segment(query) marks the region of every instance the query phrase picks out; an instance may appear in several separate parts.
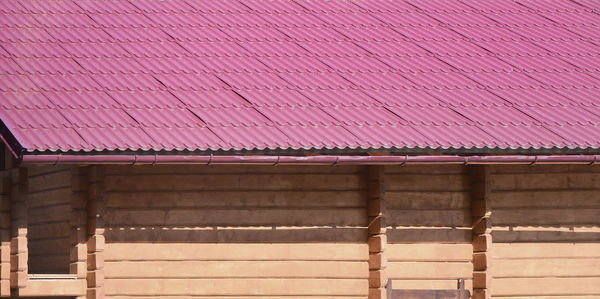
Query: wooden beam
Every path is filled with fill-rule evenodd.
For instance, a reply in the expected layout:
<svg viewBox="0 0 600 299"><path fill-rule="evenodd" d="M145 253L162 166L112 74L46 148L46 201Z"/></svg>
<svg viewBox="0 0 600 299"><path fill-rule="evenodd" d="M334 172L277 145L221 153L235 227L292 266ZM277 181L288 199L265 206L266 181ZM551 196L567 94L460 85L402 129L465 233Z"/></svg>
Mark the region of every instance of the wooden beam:
<svg viewBox="0 0 600 299"><path fill-rule="evenodd" d="M27 231L28 222L27 218L28 204L28 169L23 167L13 173L13 184L11 190L11 264L10 283L11 287L16 289L25 287L28 280L28 248Z"/></svg>
<svg viewBox="0 0 600 299"><path fill-rule="evenodd" d="M70 272L77 279L87 281L87 220L88 216L87 203L89 196L89 167L74 166L71 170L72 179L71 180L71 210L70 223L71 233ZM76 299L84 299L86 295L85 292Z"/></svg>
<svg viewBox="0 0 600 299"><path fill-rule="evenodd" d="M489 197L490 183L489 166L477 165L479 166L468 166L470 181L471 199L472 232L473 252L473 294L472 298L476 299L491 298L491 274L489 273L492 257L490 252L492 243L492 228L491 219L492 211Z"/></svg>
<svg viewBox="0 0 600 299"><path fill-rule="evenodd" d="M3 173L0 188L1 188L0 193L0 297L6 297L10 296L10 278L11 268L10 264L11 258L11 219L10 215L11 207L11 180L9 176L10 172L5 170Z"/></svg>
<svg viewBox="0 0 600 299"><path fill-rule="evenodd" d="M104 217L105 213L104 200L104 168L101 164L96 166L91 166L89 170L89 199L87 203L87 210L88 214L87 229L88 236L87 247L87 299L99 299L104 298L104 250L105 246L104 231Z"/></svg>
<svg viewBox="0 0 600 299"><path fill-rule="evenodd" d="M385 219L384 195L385 191L383 184L383 166L369 166L367 169L367 195L368 199L367 203L368 225L369 269L369 299L383 299L387 296L385 287L387 279L386 266L387 268L387 259L385 253L385 249L387 242Z"/></svg>

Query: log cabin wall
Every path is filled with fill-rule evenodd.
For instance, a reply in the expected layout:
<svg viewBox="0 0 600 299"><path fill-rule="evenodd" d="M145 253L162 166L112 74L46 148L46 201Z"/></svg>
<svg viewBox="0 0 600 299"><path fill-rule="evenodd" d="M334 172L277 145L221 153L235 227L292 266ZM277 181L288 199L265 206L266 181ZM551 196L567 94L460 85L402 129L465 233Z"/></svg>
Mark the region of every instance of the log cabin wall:
<svg viewBox="0 0 600 299"><path fill-rule="evenodd" d="M528 298L547 298L553 296L564 298L585 298L600 297L600 167L596 166L492 166L491 171L491 191L489 195L492 207L492 257L491 273L493 278L491 288L493 297Z"/></svg>
<svg viewBox="0 0 600 299"><path fill-rule="evenodd" d="M387 274L393 281L394 289L456 289L457 278L464 278L468 289L472 291L472 275L473 271L470 205L470 190L468 174L464 166L422 165L407 165L405 166L386 166L384 179L388 246L385 252L388 260Z"/></svg>
<svg viewBox="0 0 600 299"><path fill-rule="evenodd" d="M226 296L230 298L329 298L366 298L368 290L368 254L366 226L367 222L364 167L251 166L192 166L106 166L104 180L105 232L104 293L107 298L134 298L176 296Z"/></svg>
<svg viewBox="0 0 600 299"><path fill-rule="evenodd" d="M28 266L29 274L54 273L69 273L71 240L69 222L71 214L71 166L37 166L28 168L29 184L28 213L28 230L27 234L29 255Z"/></svg>

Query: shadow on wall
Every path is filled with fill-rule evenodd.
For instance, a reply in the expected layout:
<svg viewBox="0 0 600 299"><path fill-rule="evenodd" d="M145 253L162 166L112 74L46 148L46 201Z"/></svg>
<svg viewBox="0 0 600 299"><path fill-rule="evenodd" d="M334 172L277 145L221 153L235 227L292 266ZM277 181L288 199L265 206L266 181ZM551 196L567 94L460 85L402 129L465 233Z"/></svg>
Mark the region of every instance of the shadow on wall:
<svg viewBox="0 0 600 299"><path fill-rule="evenodd" d="M208 243L265 242L269 243L294 242L347 242L364 243L366 239L366 205L364 175L360 167L248 167L161 166L157 167L112 167L107 169L105 203L106 242L191 242Z"/></svg>

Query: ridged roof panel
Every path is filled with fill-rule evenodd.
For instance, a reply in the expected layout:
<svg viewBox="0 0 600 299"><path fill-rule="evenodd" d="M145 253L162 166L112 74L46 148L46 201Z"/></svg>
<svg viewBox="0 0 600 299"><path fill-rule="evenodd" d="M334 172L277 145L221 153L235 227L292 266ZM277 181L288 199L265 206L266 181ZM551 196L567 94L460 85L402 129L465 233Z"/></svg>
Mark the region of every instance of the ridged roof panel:
<svg viewBox="0 0 600 299"><path fill-rule="evenodd" d="M594 1L495 1L491 0L403 1L37 1L0 1L0 119L25 151L184 151L367 149L406 149L429 150L461 149L532 150L547 148L600 149L600 16Z"/></svg>

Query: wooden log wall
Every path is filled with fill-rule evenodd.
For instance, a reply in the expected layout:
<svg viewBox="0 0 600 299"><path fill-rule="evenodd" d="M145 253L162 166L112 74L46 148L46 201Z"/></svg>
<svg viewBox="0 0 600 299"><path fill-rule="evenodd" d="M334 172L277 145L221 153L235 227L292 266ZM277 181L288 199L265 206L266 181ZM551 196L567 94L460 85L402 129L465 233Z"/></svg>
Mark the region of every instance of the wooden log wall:
<svg viewBox="0 0 600 299"><path fill-rule="evenodd" d="M593 298L600 297L600 166L493 166L491 173L491 191L489 195L492 207L492 277L492 293L493 297L514 298Z"/></svg>
<svg viewBox="0 0 600 299"><path fill-rule="evenodd" d="M72 205L72 174L70 166L28 167L28 179L29 183L28 198L28 230L27 234L29 254L29 274L53 273L69 273L71 240L71 229L70 225Z"/></svg>
<svg viewBox="0 0 600 299"><path fill-rule="evenodd" d="M394 289L456 289L457 278L464 278L468 289L472 291L472 277L473 273L470 198L469 176L464 166L442 166L408 165L406 166L386 166L384 183L385 189L386 215L388 243L386 253L388 261L387 274L393 281Z"/></svg>
<svg viewBox="0 0 600 299"><path fill-rule="evenodd" d="M197 166L173 166L107 167L105 179L105 289L105 297L125 299L163 296L186 296L200 298L219 296L230 298L366 298L369 287L365 170L359 167L317 167Z"/></svg>

